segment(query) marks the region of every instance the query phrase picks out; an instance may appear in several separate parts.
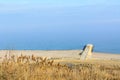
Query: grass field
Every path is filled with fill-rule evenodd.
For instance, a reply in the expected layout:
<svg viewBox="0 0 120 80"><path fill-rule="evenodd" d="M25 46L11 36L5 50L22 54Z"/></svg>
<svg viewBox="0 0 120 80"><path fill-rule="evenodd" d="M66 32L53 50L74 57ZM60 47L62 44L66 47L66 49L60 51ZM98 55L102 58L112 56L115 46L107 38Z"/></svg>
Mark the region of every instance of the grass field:
<svg viewBox="0 0 120 80"><path fill-rule="evenodd" d="M30 56L24 56L22 55L18 57L14 56L15 55L9 56L5 55L3 60L1 61L0 66L0 80L120 80L120 61L104 60L92 60L88 61L72 60L53 60L41 57L35 57L34 55Z"/></svg>

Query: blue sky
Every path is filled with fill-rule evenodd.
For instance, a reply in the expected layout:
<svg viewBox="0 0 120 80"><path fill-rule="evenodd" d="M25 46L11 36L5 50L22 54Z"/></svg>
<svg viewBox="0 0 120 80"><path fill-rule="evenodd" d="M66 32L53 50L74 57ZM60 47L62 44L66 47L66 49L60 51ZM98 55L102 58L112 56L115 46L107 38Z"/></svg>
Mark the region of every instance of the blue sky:
<svg viewBox="0 0 120 80"><path fill-rule="evenodd" d="M0 18L1 26L5 26L4 27L0 27L1 31L3 29L9 28L15 30L21 28L21 27L24 28L28 29L28 23L36 27L39 25L42 25L49 28L50 27L49 25L54 26L55 26L58 24L62 26L71 25L79 25L77 26L84 24L96 24L113 23L119 23L120 21L120 1L118 0L18 0L20 1L14 0L0 0L0 14L1 20ZM20 25L18 24L23 25L20 27L14 25ZM49 19L54 22L52 22L50 23ZM38 20L38 17L42 17L41 19L39 18ZM39 23L40 20L43 23ZM33 21L32 19L37 19ZM46 22L44 21L45 19L46 21ZM33 27L30 28L33 29ZM3 32L5 32L4 29ZM17 23L12 23L15 22ZM56 19L57 17L57 21ZM64 21L65 19L65 23ZM47 25L45 24L49 24ZM57 23L54 23L55 22ZM6 24L7 23L9 24Z"/></svg>
<svg viewBox="0 0 120 80"><path fill-rule="evenodd" d="M13 24L12 26L11 18L12 19L14 19L13 21L15 20L17 26L21 21L21 25L25 25L25 22L30 24L31 23L37 23L38 25L42 24L46 26L46 27L49 27L47 24L47 26L44 23L46 22L40 23L39 24L36 22L43 21L44 21L44 19L52 19L53 17L53 20L50 20L54 22L55 17L57 16L58 19L55 21L57 21L56 24L53 24L54 25L59 24L64 26L68 24L69 25L73 24L77 25L81 25L84 23L93 24L98 24L103 23L101 24L108 23L113 23L111 22L119 23L120 21L120 9L119 11L120 5L120 1L118 0L73 0L43 0L45 1L37 0L22 0L18 1L14 0L0 0L0 17L1 17L0 21L3 23L0 25L7 26L3 28L5 28L9 25L5 24L8 18L9 22L7 23L11 23L11 25L8 27L12 28ZM26 21L23 22L21 19L22 16ZM64 23L62 20L62 19L66 20L65 25ZM41 19L36 18L38 17L42 17ZM51 23L48 21L48 24L51 25ZM37 19L34 21L32 21L32 19ZM26 28L28 27L26 26L22 26ZM43 16L44 18L42 21ZM28 21L27 19L28 17ZM19 28L18 26L17 28ZM15 26L15 23L14 24Z"/></svg>
<svg viewBox="0 0 120 80"><path fill-rule="evenodd" d="M14 0L0 0L1 3L60 3L58 4L63 3L67 3L68 4L77 3L88 4L92 4L96 3L99 4L103 3L107 3L114 4L112 3L118 4L119 0L73 0L75 1L71 0L56 0L58 1L54 0L43 0L45 1L39 0L22 0L18 1Z"/></svg>
<svg viewBox="0 0 120 80"><path fill-rule="evenodd" d="M35 9L52 7L52 8L55 7L53 8L58 7L68 7L83 6L93 6L97 7L100 6L98 7L102 6L100 7L105 6L103 7L108 6L118 6L120 5L120 1L118 0L18 0L20 1L14 0L0 0L0 12L7 12L11 11L9 12L14 11L24 10L28 9L27 10L31 9Z"/></svg>
<svg viewBox="0 0 120 80"><path fill-rule="evenodd" d="M116 46L119 42L120 44L120 39L116 35L120 33L120 5L120 0L18 0L20 1L14 0L0 0L0 34L1 38L0 43L2 47L0 45L0 49L5 47L14 45L18 47L19 48L25 46L29 46L29 43L33 43L34 47L38 47L36 45L40 44L43 45L43 40L45 44L51 46L51 45L55 46L56 45L52 43L61 44L63 47L63 43L67 45L75 48L79 48L79 47L78 43L82 43L84 44L89 43L93 43L97 45L97 46L101 46L103 44L97 44L100 43L107 44L111 43L117 44L113 46ZM67 42L68 40L72 42ZM119 41L117 41L115 40L119 40ZM117 42L111 42L115 41Z"/></svg>

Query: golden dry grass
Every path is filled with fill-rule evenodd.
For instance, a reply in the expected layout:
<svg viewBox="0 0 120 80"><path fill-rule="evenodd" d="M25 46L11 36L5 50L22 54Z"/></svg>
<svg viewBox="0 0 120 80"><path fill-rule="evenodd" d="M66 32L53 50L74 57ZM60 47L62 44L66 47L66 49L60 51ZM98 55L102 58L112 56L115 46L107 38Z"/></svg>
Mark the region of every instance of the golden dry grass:
<svg viewBox="0 0 120 80"><path fill-rule="evenodd" d="M120 80L120 63L115 63L115 61L81 61L69 61L69 63L65 63L68 61L64 61L60 63L59 62L61 61L56 61L45 58L39 57L35 57L34 55L30 56L26 56L20 55L22 56L17 57L13 55L12 56L8 56L6 55L1 63L0 68L0 80ZM76 62L77 62L77 64L73 64Z"/></svg>

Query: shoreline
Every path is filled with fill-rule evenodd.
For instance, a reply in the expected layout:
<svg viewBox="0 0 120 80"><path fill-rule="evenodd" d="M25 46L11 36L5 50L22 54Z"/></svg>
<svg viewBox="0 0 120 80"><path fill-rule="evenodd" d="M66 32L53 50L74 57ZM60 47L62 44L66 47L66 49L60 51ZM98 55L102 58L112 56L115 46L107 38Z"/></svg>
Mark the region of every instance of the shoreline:
<svg viewBox="0 0 120 80"><path fill-rule="evenodd" d="M81 51L83 49L47 49L49 50L45 49L0 49L0 51L69 51L80 50ZM111 52L99 51L93 51L93 53L97 53L108 54L118 54L119 56L120 53L115 52Z"/></svg>
<svg viewBox="0 0 120 80"><path fill-rule="evenodd" d="M80 55L79 54L83 51L81 50L0 50L0 56L1 58L5 56L6 55L11 55L20 56L21 54L24 55L28 56L33 55L43 57L51 58L55 58L59 59L57 58L62 59L80 59ZM120 54L110 53L95 52L94 53L93 51L92 56L93 61L94 59L97 60L95 59L102 60L120 60Z"/></svg>

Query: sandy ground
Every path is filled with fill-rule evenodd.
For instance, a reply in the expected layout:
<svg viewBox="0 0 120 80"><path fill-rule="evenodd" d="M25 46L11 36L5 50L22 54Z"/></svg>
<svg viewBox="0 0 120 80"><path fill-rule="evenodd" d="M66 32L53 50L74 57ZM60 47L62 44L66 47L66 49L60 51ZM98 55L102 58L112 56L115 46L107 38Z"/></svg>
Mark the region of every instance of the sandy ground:
<svg viewBox="0 0 120 80"><path fill-rule="evenodd" d="M63 59L80 59L80 55L78 54L83 50L59 50L49 51L35 50L0 50L0 59L4 58L5 55L9 55L7 56L11 55L20 56L21 54L24 55L32 55L33 53L34 56L38 56L50 58ZM116 54L104 53L93 52L92 59L96 59L107 60L105 59L110 60L120 60L120 54Z"/></svg>
<svg viewBox="0 0 120 80"><path fill-rule="evenodd" d="M120 54L107 53L94 52L93 53L92 58L96 59L100 59L105 60L103 59L107 60L105 59L110 60L120 60Z"/></svg>

